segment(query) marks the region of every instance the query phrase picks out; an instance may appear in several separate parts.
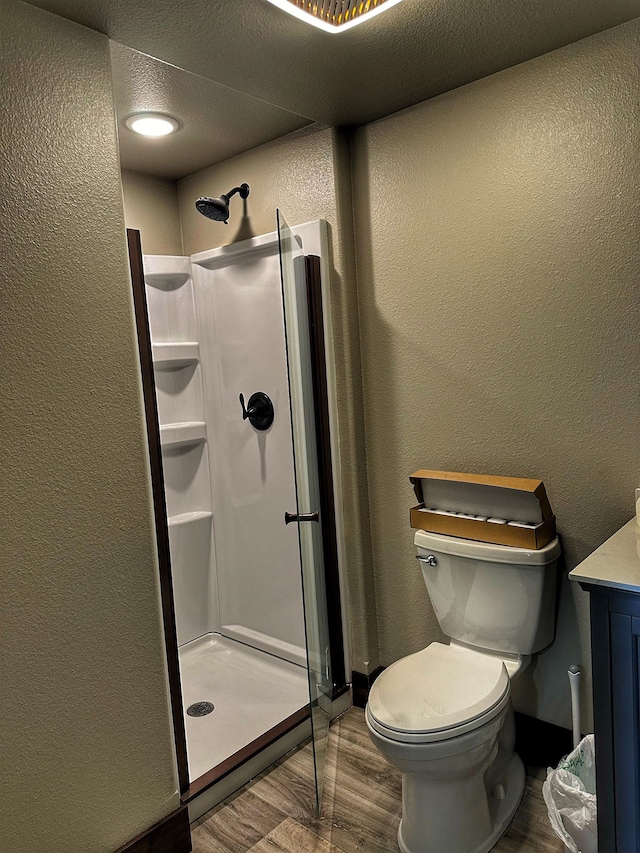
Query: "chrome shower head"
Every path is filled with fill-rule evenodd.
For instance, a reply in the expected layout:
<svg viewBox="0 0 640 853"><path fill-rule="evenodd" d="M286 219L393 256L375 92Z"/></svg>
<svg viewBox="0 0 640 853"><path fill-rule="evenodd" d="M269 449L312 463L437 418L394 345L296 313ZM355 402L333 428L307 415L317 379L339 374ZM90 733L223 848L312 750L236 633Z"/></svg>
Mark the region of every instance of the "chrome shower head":
<svg viewBox="0 0 640 853"><path fill-rule="evenodd" d="M249 195L250 189L248 184L244 183L243 184L230 190L227 194L222 194L219 198L199 197L195 203L196 208L201 214L210 219L216 221L221 221L227 224L229 216L229 200L235 193L239 193L242 199L246 199Z"/></svg>

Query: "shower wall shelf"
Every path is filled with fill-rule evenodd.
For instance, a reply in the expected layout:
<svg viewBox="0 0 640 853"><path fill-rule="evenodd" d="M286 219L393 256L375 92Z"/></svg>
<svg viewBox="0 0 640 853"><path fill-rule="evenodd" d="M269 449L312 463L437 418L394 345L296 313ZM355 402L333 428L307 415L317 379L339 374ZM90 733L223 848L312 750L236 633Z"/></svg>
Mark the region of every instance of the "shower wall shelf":
<svg viewBox="0 0 640 853"><path fill-rule="evenodd" d="M190 258L181 256L151 256L147 255L144 259L145 273L145 280L146 284L158 287L177 288L186 283L191 274Z"/></svg>
<svg viewBox="0 0 640 853"><path fill-rule="evenodd" d="M169 527L177 526L212 518L212 512L208 511L193 511L191 512L185 512L168 518L168 523Z"/></svg>
<svg viewBox="0 0 640 853"><path fill-rule="evenodd" d="M158 287L173 288L177 288L183 285L189 278L189 274L178 272L175 273L167 272L161 273L145 273L145 280L146 284Z"/></svg>
<svg viewBox="0 0 640 853"><path fill-rule="evenodd" d="M221 268L229 268L230 262L235 263L239 259L245 257L251 258L253 262L265 255L278 255L278 238L277 231L245 240L241 242L194 254L191 257L192 263L209 270L215 270Z"/></svg>
<svg viewBox="0 0 640 853"><path fill-rule="evenodd" d="M177 447L200 443L206 441L206 424L203 422L193 422L173 423L160 426L160 432L161 444L163 448L170 447Z"/></svg>
<svg viewBox="0 0 640 853"><path fill-rule="evenodd" d="M152 344L153 354L153 361L155 366L161 369L170 369L183 367L191 365L199 361L199 346L198 342L164 342Z"/></svg>

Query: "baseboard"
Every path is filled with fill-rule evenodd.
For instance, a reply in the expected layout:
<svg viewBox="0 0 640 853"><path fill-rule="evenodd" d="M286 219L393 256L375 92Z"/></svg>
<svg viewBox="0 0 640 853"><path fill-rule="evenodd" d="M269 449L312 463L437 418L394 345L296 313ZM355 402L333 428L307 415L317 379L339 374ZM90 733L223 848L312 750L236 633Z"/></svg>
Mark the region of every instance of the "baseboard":
<svg viewBox="0 0 640 853"><path fill-rule="evenodd" d="M377 677L384 671L384 666L379 666L371 673L367 675L356 671L352 672L353 705L360 708L365 708L368 698L370 690Z"/></svg>
<svg viewBox="0 0 640 853"><path fill-rule="evenodd" d="M170 815L118 849L115 853L190 853L192 849L188 807L183 805Z"/></svg>
<svg viewBox="0 0 640 853"><path fill-rule="evenodd" d="M529 765L541 767L555 767L561 759L571 751L573 743L571 730L543 721L522 713L515 712L516 738L516 751L522 759L525 765Z"/></svg>

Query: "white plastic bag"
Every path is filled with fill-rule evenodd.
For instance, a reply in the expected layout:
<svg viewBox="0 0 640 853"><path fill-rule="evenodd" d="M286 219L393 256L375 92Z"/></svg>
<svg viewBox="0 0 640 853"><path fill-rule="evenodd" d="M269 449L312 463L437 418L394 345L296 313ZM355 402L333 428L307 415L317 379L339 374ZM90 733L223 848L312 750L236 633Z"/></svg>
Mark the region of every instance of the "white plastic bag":
<svg viewBox="0 0 640 853"><path fill-rule="evenodd" d="M595 789L595 761L594 734L586 736L568 756L561 761L557 769L548 768L547 778L543 785L543 794L552 827L571 853L597 853L597 814Z"/></svg>

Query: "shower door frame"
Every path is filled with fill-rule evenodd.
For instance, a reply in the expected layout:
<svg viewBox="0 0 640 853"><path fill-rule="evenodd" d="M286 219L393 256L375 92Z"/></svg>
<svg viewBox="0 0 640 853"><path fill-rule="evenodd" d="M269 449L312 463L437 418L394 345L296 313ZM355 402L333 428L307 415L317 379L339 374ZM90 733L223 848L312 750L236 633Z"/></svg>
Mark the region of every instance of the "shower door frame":
<svg viewBox="0 0 640 853"><path fill-rule="evenodd" d="M178 652L178 644L168 531L168 523L151 341L145 286L143 259L140 231L127 228L127 241L140 362L149 454L168 680L175 742L177 774L182 803L187 803L283 736L290 732L310 717L310 706L301 709L195 780L190 781L189 774L183 697ZM323 503L332 520L325 528L327 602L329 614L330 647L334 682L333 699L340 697L349 690L346 671L340 581L338 565L338 541L334 500L334 482L332 461L320 266L320 258L310 255L305 258L309 308L309 328L312 352L316 426L318 438L318 465Z"/></svg>

